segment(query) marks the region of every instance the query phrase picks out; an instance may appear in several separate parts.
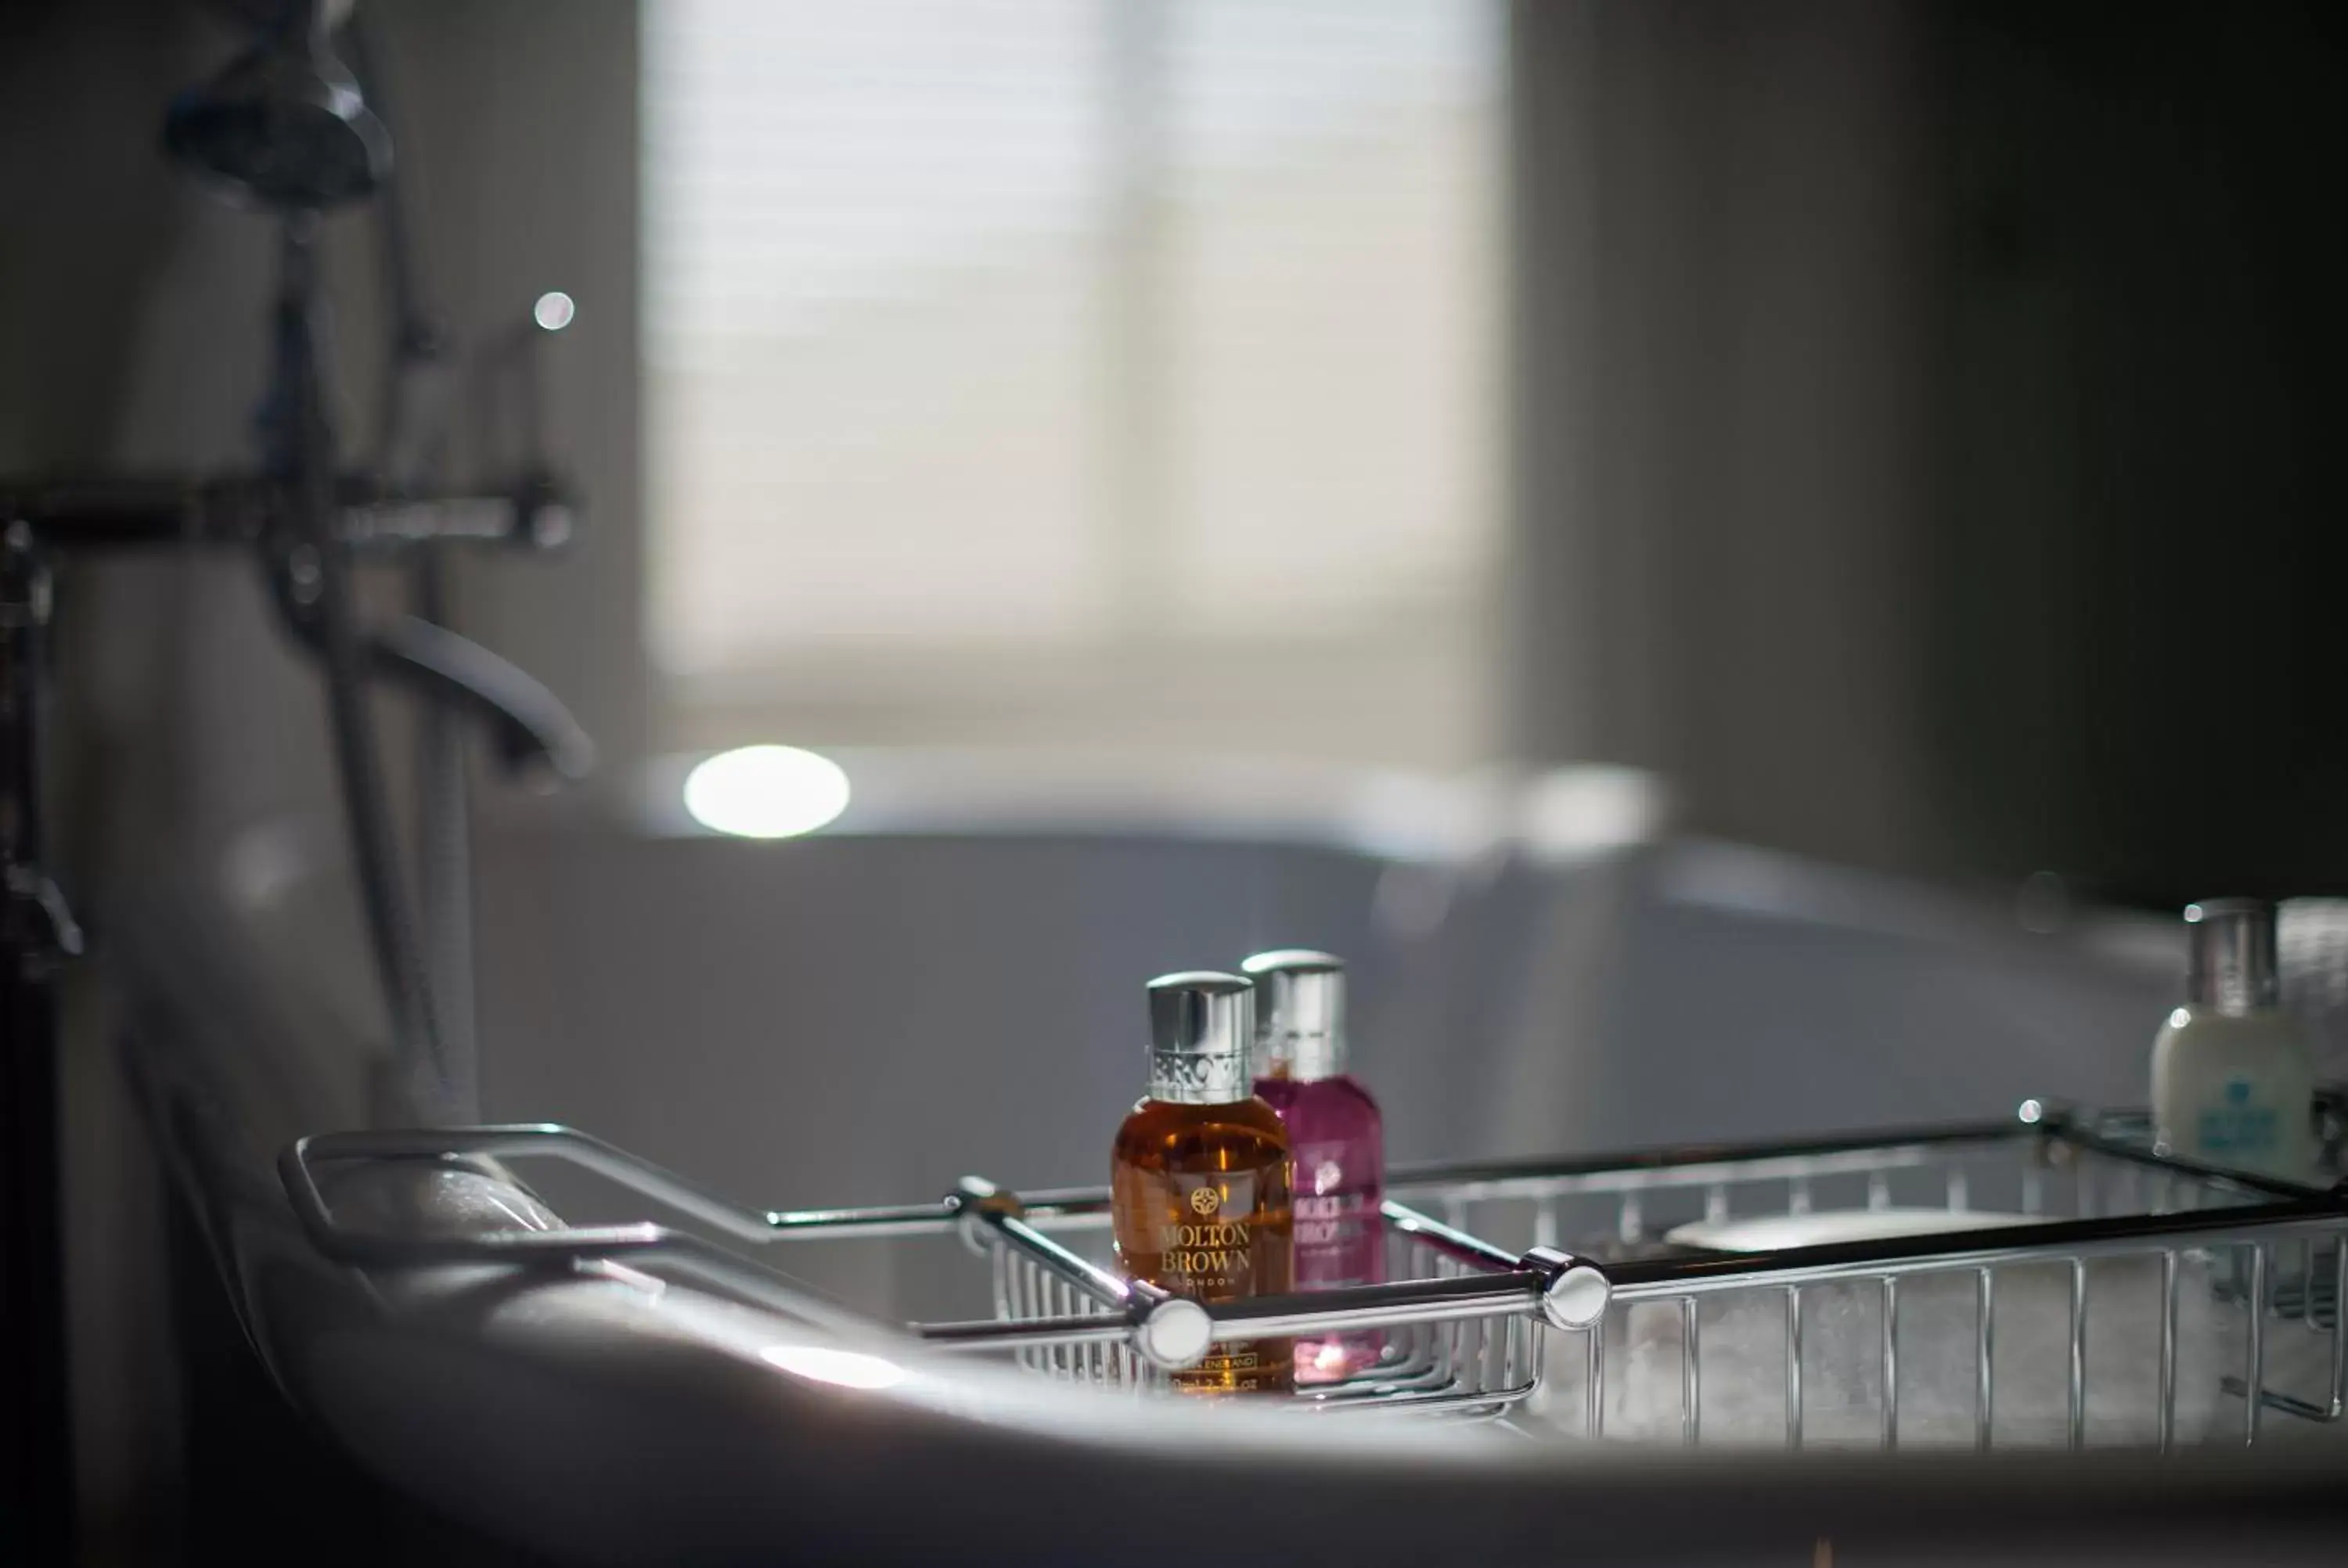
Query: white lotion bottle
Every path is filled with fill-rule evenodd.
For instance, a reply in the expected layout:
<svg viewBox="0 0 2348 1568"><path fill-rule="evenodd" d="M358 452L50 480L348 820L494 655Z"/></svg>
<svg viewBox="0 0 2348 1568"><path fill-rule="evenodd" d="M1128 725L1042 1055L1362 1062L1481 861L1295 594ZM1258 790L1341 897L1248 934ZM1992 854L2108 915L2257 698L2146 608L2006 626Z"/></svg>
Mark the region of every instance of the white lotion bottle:
<svg viewBox="0 0 2348 1568"><path fill-rule="evenodd" d="M2312 1050L2298 1020L2280 1005L2273 906L2259 899L2205 900L2186 907L2189 958L2186 1004L2173 1010L2154 1042L2152 1091L2157 1141L2161 1151L2215 1165L2304 1184L2314 1182L2312 1118L2313 1079Z"/></svg>

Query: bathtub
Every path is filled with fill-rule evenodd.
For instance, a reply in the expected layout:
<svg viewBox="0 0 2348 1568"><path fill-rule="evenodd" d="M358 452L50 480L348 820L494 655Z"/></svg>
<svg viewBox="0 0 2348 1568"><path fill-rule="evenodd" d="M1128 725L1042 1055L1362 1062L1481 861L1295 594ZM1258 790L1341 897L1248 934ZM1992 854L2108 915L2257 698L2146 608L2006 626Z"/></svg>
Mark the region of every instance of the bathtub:
<svg viewBox="0 0 2348 1568"><path fill-rule="evenodd" d="M1527 802L1603 796L1569 780L1477 785L1469 801L1317 779L1265 812L1266 791L1019 780L1009 763L914 755L850 759L863 808L817 836L763 845L691 833L663 804L675 773L495 825L479 858L483 1116L572 1123L743 1200L790 1208L932 1199L968 1172L1018 1188L1093 1183L1143 1076L1141 982L1278 944L1330 948L1353 960L1355 1061L1386 1100L1395 1159L1550 1153L2000 1115L2025 1095L2130 1102L2179 955L2159 927L2103 918L2034 934L1999 906L1662 833L1636 812L1561 829ZM2337 1469L2298 1453L2171 1467L2149 1491L2142 1460L1705 1457L1525 1445L1494 1430L1389 1422L1313 1430L1239 1410L1154 1410L840 1328L827 1302L901 1320L936 1299L932 1266L867 1246L782 1260L806 1286L806 1312L772 1311L623 1269L351 1268L326 1263L294 1222L269 1163L294 1135L392 1120L398 1112L331 831L275 823L232 844L208 880L129 921L141 1001L130 1038L147 1102L239 1315L278 1388L379 1478L487 1533L568 1562L1077 1560L1208 1535L1281 1554L1392 1563L1457 1556L1798 1559L1838 1537L1912 1557L2014 1548L2181 1561L2254 1517L2279 1554L2339 1537ZM448 1170L355 1166L326 1189L351 1225L448 1237L638 1216L622 1194L490 1164ZM806 1344L841 1346L895 1368L886 1386L846 1389L793 1370Z"/></svg>

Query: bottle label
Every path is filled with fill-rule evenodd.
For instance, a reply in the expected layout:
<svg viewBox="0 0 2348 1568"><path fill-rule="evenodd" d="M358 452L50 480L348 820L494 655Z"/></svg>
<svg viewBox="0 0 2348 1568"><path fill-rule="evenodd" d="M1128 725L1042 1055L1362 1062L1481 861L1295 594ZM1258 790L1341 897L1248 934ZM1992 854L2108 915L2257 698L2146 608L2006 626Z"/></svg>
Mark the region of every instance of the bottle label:
<svg viewBox="0 0 2348 1568"><path fill-rule="evenodd" d="M1356 1185L1357 1174L1349 1170L1346 1148L1334 1144L1301 1149L1297 1167L1297 1194L1292 1201L1296 1288L1303 1290L1324 1290L1380 1282L1383 1277L1383 1225L1376 1191Z"/></svg>
<svg viewBox="0 0 2348 1568"><path fill-rule="evenodd" d="M2219 1163L2245 1163L2272 1157L2282 1141L2282 1121L2276 1107L2258 1102L2250 1081L2234 1077L2224 1083L2219 1103L2205 1106L2197 1114L2195 1132L2197 1152Z"/></svg>
<svg viewBox="0 0 2348 1568"><path fill-rule="evenodd" d="M1174 1175L1175 1216L1159 1226L1159 1255L1155 1282L1180 1296L1210 1303L1251 1296L1267 1284L1277 1285L1258 1244L1279 1244L1277 1235L1262 1235L1256 1216L1259 1181L1253 1172ZM1286 1342L1219 1342L1196 1368L1174 1376L1177 1387L1244 1391L1285 1384L1289 1354ZM1265 1361L1266 1351L1278 1356L1277 1363Z"/></svg>
<svg viewBox="0 0 2348 1568"><path fill-rule="evenodd" d="M1297 1287L1305 1290L1333 1289L1377 1282L1378 1216L1360 1194L1329 1194L1300 1196L1294 1202L1294 1237Z"/></svg>
<svg viewBox="0 0 2348 1568"><path fill-rule="evenodd" d="M1229 1173L1203 1178L1178 1177L1175 1185L1181 1203L1179 1218L1162 1224L1159 1232L1159 1283L1181 1295L1210 1301L1251 1292L1255 1271L1254 1241L1249 1218L1254 1208L1253 1176Z"/></svg>

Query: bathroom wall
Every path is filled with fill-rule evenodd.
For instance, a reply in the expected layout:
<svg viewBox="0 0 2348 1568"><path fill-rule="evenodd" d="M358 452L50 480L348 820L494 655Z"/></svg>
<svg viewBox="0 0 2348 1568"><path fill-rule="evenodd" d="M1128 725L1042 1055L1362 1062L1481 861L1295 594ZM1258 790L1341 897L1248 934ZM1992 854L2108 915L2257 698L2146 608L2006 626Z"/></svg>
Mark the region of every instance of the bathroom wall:
<svg viewBox="0 0 2348 1568"><path fill-rule="evenodd" d="M1926 751L1920 647L1909 633L1931 589L1919 559L1938 440L1933 333L1938 207L1932 6L1909 0L1650 4L1521 5L1516 11L1515 651L1507 671L1520 755L1635 763L1669 779L1688 829L1900 872L1949 868L1951 840Z"/></svg>
<svg viewBox="0 0 2348 1568"><path fill-rule="evenodd" d="M1689 826L1852 863L2005 886L2044 871L2082 893L2160 908L2214 893L2313 894L2348 879L2348 733L2331 722L2339 589L2323 548L2345 496L2333 434L2347 415L2348 299L2339 288L2348 219L2311 194L2334 182L2348 138L2333 84L2348 58L2335 11L2319 5L1767 3L1526 4L1517 11L1516 656L1508 671L1521 753L1641 763L1673 780Z"/></svg>

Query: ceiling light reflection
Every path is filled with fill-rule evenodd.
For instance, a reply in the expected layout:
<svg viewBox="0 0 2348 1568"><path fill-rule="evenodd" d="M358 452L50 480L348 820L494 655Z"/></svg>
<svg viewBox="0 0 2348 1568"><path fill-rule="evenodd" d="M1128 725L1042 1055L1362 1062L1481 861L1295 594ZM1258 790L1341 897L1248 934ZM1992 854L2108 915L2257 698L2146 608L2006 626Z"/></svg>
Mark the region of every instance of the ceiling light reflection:
<svg viewBox="0 0 2348 1568"><path fill-rule="evenodd" d="M694 767L684 784L684 804L695 822L714 832L752 838L782 838L808 833L833 822L850 804L850 785L842 768L827 757L798 748L768 744L740 748L710 756Z"/></svg>

